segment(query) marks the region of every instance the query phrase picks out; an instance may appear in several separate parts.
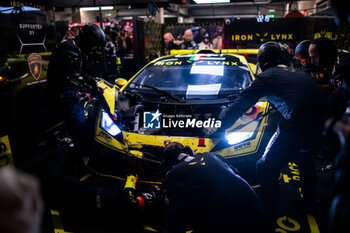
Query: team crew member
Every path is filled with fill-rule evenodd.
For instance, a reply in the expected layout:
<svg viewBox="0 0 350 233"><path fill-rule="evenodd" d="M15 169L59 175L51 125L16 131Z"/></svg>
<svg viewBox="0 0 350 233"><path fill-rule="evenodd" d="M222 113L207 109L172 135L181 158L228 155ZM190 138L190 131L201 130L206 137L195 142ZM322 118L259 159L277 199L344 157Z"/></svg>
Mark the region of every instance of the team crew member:
<svg viewBox="0 0 350 233"><path fill-rule="evenodd" d="M223 158L217 154L211 153L198 154L194 155L191 149L179 143L173 142L166 146L163 153L163 163L166 170L168 171L163 182L166 198L166 218L169 232L174 232L178 233L185 232L186 228L194 229L194 232L261 232L261 206L257 196L248 183L238 176Z"/></svg>
<svg viewBox="0 0 350 233"><path fill-rule="evenodd" d="M323 126L323 122L327 106L326 99L321 90L311 78L305 72L291 72L286 66L288 62L285 58L285 49L279 43L273 42L268 42L259 47L258 58L258 62L263 72L257 77L247 89L243 91L230 107L221 112L219 118L223 119L223 127L228 128L245 112L258 101L260 97L266 96L268 101L276 107L283 116L278 125L278 129L271 139L262 157L257 163L257 177L260 181L261 187L261 196L267 215L272 219L278 199L278 178L281 170L288 162L297 160L300 169L303 194L307 205L303 206L312 208L315 200L316 182L316 173L313 161L313 155L318 148L318 144Z"/></svg>
<svg viewBox="0 0 350 233"><path fill-rule="evenodd" d="M296 59L299 61L300 65L299 67L295 67L297 68L311 75L311 74L313 71L313 66L311 63L311 59L309 55L309 47L311 43L311 41L309 40L305 40L301 42L296 46L295 53Z"/></svg>
<svg viewBox="0 0 350 233"><path fill-rule="evenodd" d="M335 89L338 86L332 76L334 68L335 63L337 58L337 50L335 46L331 40L327 38L323 38L321 37L311 42L309 49L309 54L311 59L311 63L315 66L317 70L313 73L313 77L317 83L322 89L326 95L330 95Z"/></svg>
<svg viewBox="0 0 350 233"><path fill-rule="evenodd" d="M81 91L81 86L78 80L79 76L86 74L86 57L95 48L99 46L104 46L105 42L105 36L102 30L97 25L84 25L81 30L78 37L76 39L76 43L72 40L64 40L60 43L57 46L53 52L50 59L47 78L49 98L50 98L53 105L63 117L68 130L77 150L70 158L71 161L67 163L67 171L72 169L82 156L87 155L88 151L88 140L87 125L85 121L84 111L77 96L77 92Z"/></svg>

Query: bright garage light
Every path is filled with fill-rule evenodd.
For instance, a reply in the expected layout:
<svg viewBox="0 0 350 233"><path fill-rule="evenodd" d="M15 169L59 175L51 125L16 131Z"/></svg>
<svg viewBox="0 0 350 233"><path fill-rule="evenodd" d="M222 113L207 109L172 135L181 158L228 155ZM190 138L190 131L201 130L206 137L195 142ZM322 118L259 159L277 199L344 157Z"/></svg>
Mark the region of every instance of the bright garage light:
<svg viewBox="0 0 350 233"><path fill-rule="evenodd" d="M99 7L84 7L80 8L80 11L98 11L99 9ZM113 10L113 6L103 6L102 5L101 10Z"/></svg>
<svg viewBox="0 0 350 233"><path fill-rule="evenodd" d="M194 0L197 4L201 4L216 3L228 3L231 1L229 0Z"/></svg>

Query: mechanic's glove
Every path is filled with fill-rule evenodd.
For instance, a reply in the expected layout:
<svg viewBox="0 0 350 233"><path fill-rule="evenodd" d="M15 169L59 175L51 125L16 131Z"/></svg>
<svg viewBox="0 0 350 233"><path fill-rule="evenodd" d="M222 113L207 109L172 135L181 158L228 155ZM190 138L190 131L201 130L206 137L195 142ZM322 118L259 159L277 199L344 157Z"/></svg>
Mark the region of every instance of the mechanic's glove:
<svg viewBox="0 0 350 233"><path fill-rule="evenodd" d="M157 186L151 186L153 187L149 187L141 193L141 195L137 197L138 200L141 208L150 208L156 205L157 205L157 203L162 197L161 198L162 190ZM142 207L141 205L142 203Z"/></svg>
<svg viewBox="0 0 350 233"><path fill-rule="evenodd" d="M138 177L137 175L131 175L133 174L129 175L128 174L124 188L125 189L131 188L131 189L135 190L136 188L136 184Z"/></svg>
<svg viewBox="0 0 350 233"><path fill-rule="evenodd" d="M124 192L125 197L124 195L125 200L124 203L128 209L137 209L138 207L138 200L136 199L135 192L136 185L137 179L137 175L128 175L126 181L124 188L125 194Z"/></svg>
<svg viewBox="0 0 350 233"><path fill-rule="evenodd" d="M142 193L141 196L143 199L145 203L145 207L148 208L150 208L154 202L156 197L155 192L148 192L146 193Z"/></svg>

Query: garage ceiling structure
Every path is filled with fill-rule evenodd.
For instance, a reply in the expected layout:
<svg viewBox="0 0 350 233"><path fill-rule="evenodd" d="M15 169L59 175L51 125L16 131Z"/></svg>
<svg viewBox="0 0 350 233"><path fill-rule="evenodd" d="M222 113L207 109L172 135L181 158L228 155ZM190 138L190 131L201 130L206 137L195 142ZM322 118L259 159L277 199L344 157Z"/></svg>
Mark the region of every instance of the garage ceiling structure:
<svg viewBox="0 0 350 233"><path fill-rule="evenodd" d="M184 17L203 18L224 18L233 16L238 17L256 17L257 14L274 13L276 17L283 17L284 14L291 10L306 10L307 15L323 15L332 16L330 9L331 4L330 4L329 0L296 0L292 1L280 0L232 0L228 3L202 4L197 4L192 0L51 0L52 4L59 8L99 6L114 6L120 16L138 16L145 15L144 11L140 11L140 9L147 9L150 3L154 3L159 8L163 8L165 17L176 17L180 16ZM189 4L184 4L183 2L191 3Z"/></svg>

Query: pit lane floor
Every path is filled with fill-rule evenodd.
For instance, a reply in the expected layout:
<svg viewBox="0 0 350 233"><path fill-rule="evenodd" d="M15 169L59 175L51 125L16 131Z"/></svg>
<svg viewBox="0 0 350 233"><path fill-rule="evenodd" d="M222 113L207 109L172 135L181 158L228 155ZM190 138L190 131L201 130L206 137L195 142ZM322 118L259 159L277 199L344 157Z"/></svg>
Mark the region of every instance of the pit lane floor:
<svg viewBox="0 0 350 233"><path fill-rule="evenodd" d="M280 178L280 196L279 205L276 216L275 227L275 232L287 233L288 232L297 232L326 233L327 229L329 205L332 189L332 172L321 172L320 168L324 166L324 162L317 159L318 175L318 191L317 196L318 200L316 208L312 214L308 214L304 212L301 202L302 196L300 190L300 178L298 165L291 161L282 171ZM42 233L63 233L67 232L84 233L121 233L136 232L122 229L105 230L103 226L98 230L98 222L94 223L94 230L85 229L84 220L81 221L82 227L77 226L71 227L69 221L65 221L63 216L57 210L47 207L45 217L43 222ZM42 166L44 160L46 170L55 170L60 171L59 167L62 166L64 159L69 153L70 148L66 146L62 146L49 150L45 149L40 153L36 153L38 160L32 159L31 165L35 170ZM79 174L82 182L90 179L109 180L112 178L102 177L88 170L84 170L84 173ZM160 229L144 224L142 232L167 232L163 229ZM86 224L91 224L90 220L86 220ZM256 185L252 188L258 188Z"/></svg>

